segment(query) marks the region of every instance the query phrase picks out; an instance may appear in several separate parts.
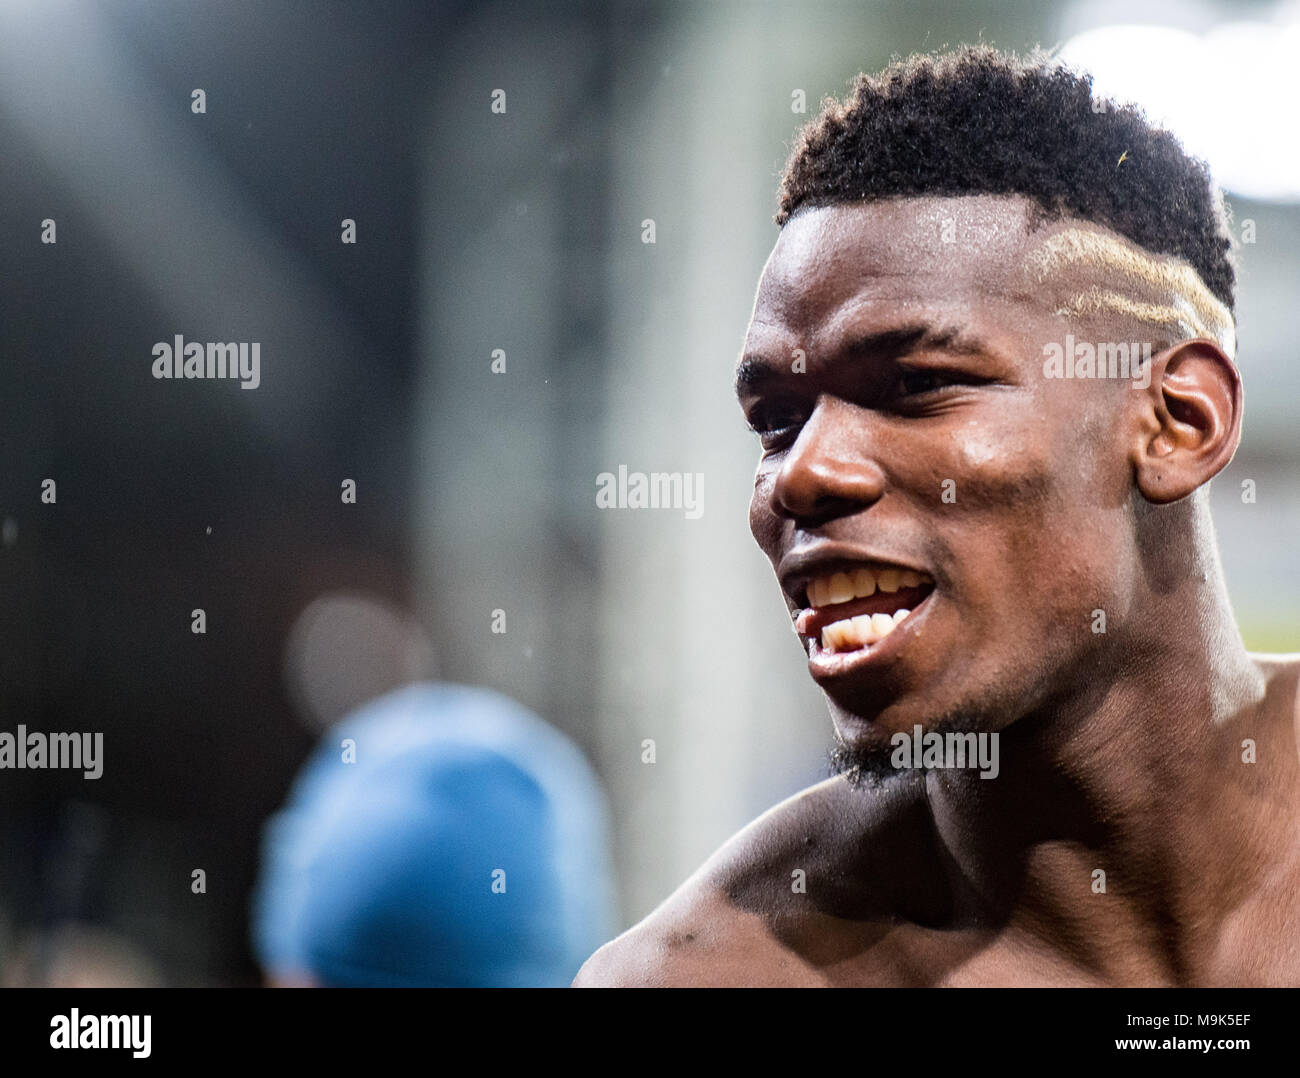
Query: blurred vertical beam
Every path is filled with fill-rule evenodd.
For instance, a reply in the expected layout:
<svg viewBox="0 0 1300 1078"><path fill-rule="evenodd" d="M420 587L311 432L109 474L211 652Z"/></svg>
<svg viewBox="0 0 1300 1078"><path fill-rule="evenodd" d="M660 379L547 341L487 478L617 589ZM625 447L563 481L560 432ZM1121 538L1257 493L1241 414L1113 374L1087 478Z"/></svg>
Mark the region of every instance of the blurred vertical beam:
<svg viewBox="0 0 1300 1078"><path fill-rule="evenodd" d="M595 626L588 610L598 585L595 544L588 530L586 475L594 455L604 349L603 242L608 61L603 8L580 5L555 17L531 8L493 5L474 8L457 26L428 76L427 135L422 169L414 536L417 606L433 630L443 677L495 687L532 707L581 743L591 741L594 667L588 660ZM505 91L505 113L491 111L494 90ZM504 352L505 373L493 373L493 353ZM504 612L505 633L492 632L497 610Z"/></svg>
<svg viewBox="0 0 1300 1078"><path fill-rule="evenodd" d="M629 919L647 914L723 840L770 802L763 774L767 753L785 751L818 764L826 736L824 709L807 688L777 589L748 532L746 514L756 453L731 392L731 369L741 346L759 272L777 232L771 223L783 139L790 135L789 92L757 58L770 54L771 12L755 4L668 7L675 20L654 40L625 40L620 51L614 203L613 320L617 339L606 404L605 469L704 473L704 514L693 521L680 512L623 510L601 513L606 585L601 597L603 770L618 799L618 843ZM644 219L656 222L655 245L640 242ZM654 739L656 763L642 763L642 742Z"/></svg>

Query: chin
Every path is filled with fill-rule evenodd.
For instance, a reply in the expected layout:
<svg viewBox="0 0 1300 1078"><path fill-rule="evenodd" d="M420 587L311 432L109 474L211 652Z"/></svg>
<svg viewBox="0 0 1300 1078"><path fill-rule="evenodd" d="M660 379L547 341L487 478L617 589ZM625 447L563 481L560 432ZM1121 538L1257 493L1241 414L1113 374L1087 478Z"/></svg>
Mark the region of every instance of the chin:
<svg viewBox="0 0 1300 1078"><path fill-rule="evenodd" d="M886 702L872 710L861 698L844 700L828 695L828 702L838 739L852 751L872 751L880 745L889 745L891 736L898 733L912 734L917 725L924 731L993 732L1006 727L1013 719L1010 712L985 699L953 697L944 699L933 694L912 693Z"/></svg>
<svg viewBox="0 0 1300 1078"><path fill-rule="evenodd" d="M919 694L908 694L888 700L865 699L860 695L848 697L826 694L837 736L848 746L869 748L878 743L888 745L891 734L902 731L910 733L916 724L928 729L952 710L940 706L936 701Z"/></svg>

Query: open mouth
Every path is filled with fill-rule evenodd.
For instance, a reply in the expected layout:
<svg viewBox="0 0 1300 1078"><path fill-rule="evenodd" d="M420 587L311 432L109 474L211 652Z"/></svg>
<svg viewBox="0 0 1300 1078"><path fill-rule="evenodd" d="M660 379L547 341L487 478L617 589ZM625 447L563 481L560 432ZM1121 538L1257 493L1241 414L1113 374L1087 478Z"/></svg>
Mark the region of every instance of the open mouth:
<svg viewBox="0 0 1300 1078"><path fill-rule="evenodd" d="M887 637L922 604L934 589L934 580L923 572L882 564L873 564L811 578L798 599L804 608L797 616L794 627L801 636L816 641L824 653L852 652L870 648Z"/></svg>

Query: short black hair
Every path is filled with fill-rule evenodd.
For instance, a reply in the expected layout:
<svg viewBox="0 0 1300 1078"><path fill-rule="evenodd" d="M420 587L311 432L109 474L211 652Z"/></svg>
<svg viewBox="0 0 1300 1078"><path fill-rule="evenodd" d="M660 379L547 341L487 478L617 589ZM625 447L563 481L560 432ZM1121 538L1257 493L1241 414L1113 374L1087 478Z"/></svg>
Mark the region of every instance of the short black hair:
<svg viewBox="0 0 1300 1078"><path fill-rule="evenodd" d="M820 114L801 129L782 176L777 224L783 226L800 207L923 195L1017 194L1035 200L1049 218L1073 216L1107 227L1155 254L1177 256L1191 265L1218 299L1233 310L1235 282L1228 212L1204 162L1188 154L1172 133L1152 125L1138 108L1093 96L1092 80L1039 50L1023 58L982 45L897 60L876 76L857 75L845 100L824 99Z"/></svg>

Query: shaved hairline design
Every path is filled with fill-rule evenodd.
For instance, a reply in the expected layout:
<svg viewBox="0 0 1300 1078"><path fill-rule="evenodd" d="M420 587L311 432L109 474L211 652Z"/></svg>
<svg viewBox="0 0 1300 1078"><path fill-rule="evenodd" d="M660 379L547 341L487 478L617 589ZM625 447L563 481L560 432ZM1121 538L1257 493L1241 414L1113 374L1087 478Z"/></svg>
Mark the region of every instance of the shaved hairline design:
<svg viewBox="0 0 1300 1078"><path fill-rule="evenodd" d="M1235 360L1236 342L1235 322L1229 309L1212 294L1198 273L1183 260L1169 256L1158 256L1109 233L1073 226L1044 239L1027 257L1026 264L1040 285L1048 282L1055 273L1078 264L1119 279L1109 287L1093 286L1068 297L1055 308L1054 313L1066 317L1082 317L1092 314L1115 314L1130 317L1154 327L1170 337L1170 342L1202 338L1215 341L1228 357Z"/></svg>

